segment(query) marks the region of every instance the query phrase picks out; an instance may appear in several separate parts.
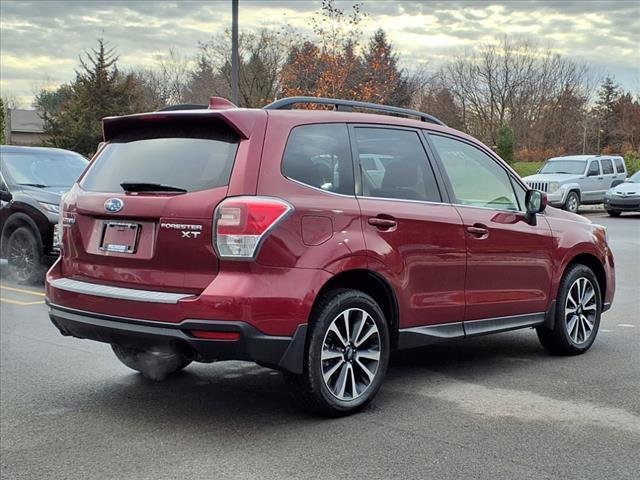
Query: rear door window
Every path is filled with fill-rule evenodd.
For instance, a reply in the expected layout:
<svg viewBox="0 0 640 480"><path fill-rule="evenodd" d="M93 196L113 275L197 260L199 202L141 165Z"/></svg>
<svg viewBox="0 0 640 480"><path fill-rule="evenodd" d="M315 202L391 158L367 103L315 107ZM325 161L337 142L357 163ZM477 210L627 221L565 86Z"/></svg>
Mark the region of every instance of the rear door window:
<svg viewBox="0 0 640 480"><path fill-rule="evenodd" d="M353 167L348 132L346 124L315 124L299 126L293 129L289 137L285 150L282 163L282 172L284 176L309 186L330 192L350 195L354 195L354 182Z"/></svg>
<svg viewBox="0 0 640 480"><path fill-rule="evenodd" d="M194 120L177 119L159 122L148 122L133 126L110 141L98 155L80 184L85 190L101 192L122 192L121 183L148 183L168 185L192 192L228 185L240 138L231 128L222 122L211 118Z"/></svg>
<svg viewBox="0 0 640 480"><path fill-rule="evenodd" d="M603 173L603 174L607 175L608 174L613 174L614 172L612 161L609 159L602 159L601 162Z"/></svg>
<svg viewBox="0 0 640 480"><path fill-rule="evenodd" d="M600 168L599 164L597 160L590 162L588 172L588 176L595 176L600 175Z"/></svg>
<svg viewBox="0 0 640 480"><path fill-rule="evenodd" d="M355 139L362 173L363 195L370 197L439 202L441 198L435 178L424 149L417 132L409 130L369 127L355 127Z"/></svg>

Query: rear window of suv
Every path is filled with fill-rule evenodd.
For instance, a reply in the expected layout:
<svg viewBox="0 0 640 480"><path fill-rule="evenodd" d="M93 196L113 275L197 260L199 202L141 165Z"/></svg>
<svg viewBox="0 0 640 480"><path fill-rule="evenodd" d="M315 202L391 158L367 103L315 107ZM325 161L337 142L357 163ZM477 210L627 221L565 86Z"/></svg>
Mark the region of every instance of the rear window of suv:
<svg viewBox="0 0 640 480"><path fill-rule="evenodd" d="M142 122L121 133L109 142L94 161L81 183L82 188L89 191L106 192L122 192L121 183L150 183L167 185L183 189L190 192L228 185L240 138L229 126L214 118L192 120L178 119Z"/></svg>

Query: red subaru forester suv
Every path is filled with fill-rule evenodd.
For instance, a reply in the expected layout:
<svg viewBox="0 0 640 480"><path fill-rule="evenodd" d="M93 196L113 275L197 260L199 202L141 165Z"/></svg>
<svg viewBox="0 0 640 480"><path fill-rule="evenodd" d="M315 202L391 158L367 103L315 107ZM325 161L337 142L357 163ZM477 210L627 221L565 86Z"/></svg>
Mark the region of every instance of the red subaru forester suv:
<svg viewBox="0 0 640 480"><path fill-rule="evenodd" d="M380 388L392 350L418 347L445 340L534 327L543 346L553 354L583 354L595 340L602 312L610 307L615 290L614 264L605 229L577 215L547 207L544 193L532 190L486 146L426 114L394 107L333 99L298 97L279 100L262 109L243 109L215 96L209 105L103 119L104 145L70 192L62 199L60 218L63 254L47 274L46 290L50 319L62 334L109 343L122 363L157 380L196 361L249 360L281 371L294 399L309 410L335 416L354 412L369 403ZM314 104L316 109L292 109L295 104Z"/></svg>

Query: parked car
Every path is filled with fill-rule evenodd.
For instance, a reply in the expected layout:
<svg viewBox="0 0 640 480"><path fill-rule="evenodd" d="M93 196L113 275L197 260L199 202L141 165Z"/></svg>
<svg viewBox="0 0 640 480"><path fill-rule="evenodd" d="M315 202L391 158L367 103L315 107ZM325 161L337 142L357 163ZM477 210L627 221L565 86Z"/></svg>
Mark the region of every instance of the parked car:
<svg viewBox="0 0 640 480"><path fill-rule="evenodd" d="M605 195L604 206L609 215L616 217L621 215L622 212L640 212L640 172L637 172L624 182L608 190Z"/></svg>
<svg viewBox="0 0 640 480"><path fill-rule="evenodd" d="M334 416L355 412L372 400L382 383L392 350L420 347L445 340L534 327L543 346L554 354L573 355L588 351L596 337L602 312L611 307L615 286L613 257L604 228L580 216L546 207L546 194L530 188L485 145L426 114L394 107L331 99L298 97L276 101L262 109L242 109L214 97L209 109L181 110L107 118L102 122L106 144L62 202L62 255L47 274L46 289L50 318L62 334L109 343L123 364L156 380L186 367L191 361L248 360L280 370L295 400L307 409ZM336 110L362 108L395 116L356 112L290 109L304 103L333 105Z"/></svg>
<svg viewBox="0 0 640 480"><path fill-rule="evenodd" d="M84 157L71 151L52 148L9 146L1 145L0 150L0 194L1 198L0 211L0 255L7 259L9 276L19 283L34 283L43 281L46 268L57 258L59 242L56 234L57 229L59 206L61 194L67 191L80 175L88 163Z"/></svg>
<svg viewBox="0 0 640 480"><path fill-rule="evenodd" d="M627 176L626 166L622 157L618 156L578 155L574 156L556 157L548 160L536 175L528 176L523 179L530 187L547 193L549 204L576 213L581 204L594 204L603 203L605 193L612 187L624 182Z"/></svg>

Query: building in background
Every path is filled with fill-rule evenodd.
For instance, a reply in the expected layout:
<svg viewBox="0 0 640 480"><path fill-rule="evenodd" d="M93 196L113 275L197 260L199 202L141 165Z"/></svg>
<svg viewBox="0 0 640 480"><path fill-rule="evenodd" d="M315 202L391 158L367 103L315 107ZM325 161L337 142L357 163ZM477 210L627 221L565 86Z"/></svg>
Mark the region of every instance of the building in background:
<svg viewBox="0 0 640 480"><path fill-rule="evenodd" d="M5 121L5 135L6 143L12 145L35 146L40 146L44 141L44 122L39 111L35 110L17 109L6 108Z"/></svg>

